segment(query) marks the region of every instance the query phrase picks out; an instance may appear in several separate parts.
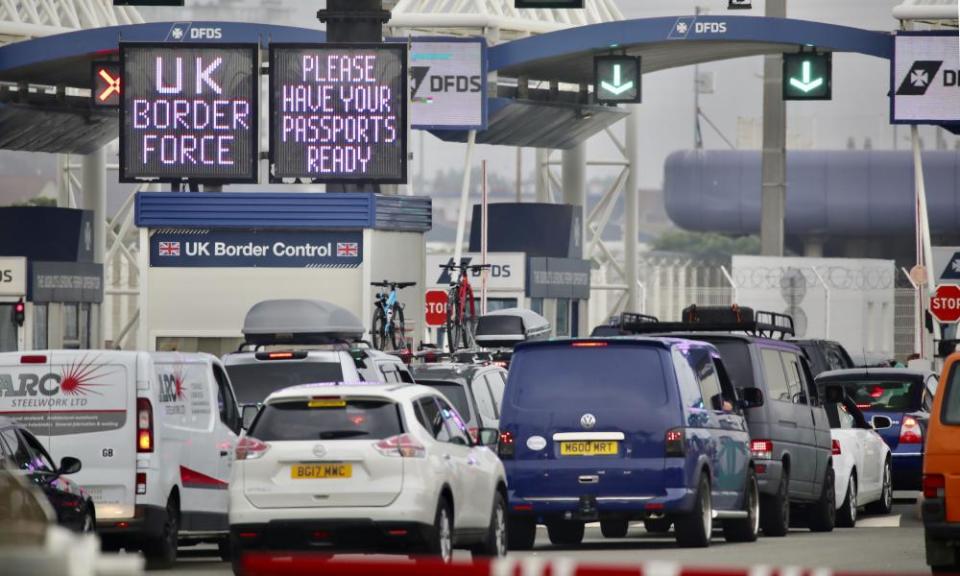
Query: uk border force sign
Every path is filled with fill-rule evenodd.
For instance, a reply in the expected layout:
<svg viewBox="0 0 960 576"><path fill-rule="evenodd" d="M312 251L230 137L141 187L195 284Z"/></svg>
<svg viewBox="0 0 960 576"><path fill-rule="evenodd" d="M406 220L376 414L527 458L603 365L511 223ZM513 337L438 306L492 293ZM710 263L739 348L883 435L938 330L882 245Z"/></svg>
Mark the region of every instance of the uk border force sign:
<svg viewBox="0 0 960 576"><path fill-rule="evenodd" d="M892 64L892 86L891 123L912 124L960 123L960 54L956 31L943 33L899 33L895 40L895 54Z"/></svg>

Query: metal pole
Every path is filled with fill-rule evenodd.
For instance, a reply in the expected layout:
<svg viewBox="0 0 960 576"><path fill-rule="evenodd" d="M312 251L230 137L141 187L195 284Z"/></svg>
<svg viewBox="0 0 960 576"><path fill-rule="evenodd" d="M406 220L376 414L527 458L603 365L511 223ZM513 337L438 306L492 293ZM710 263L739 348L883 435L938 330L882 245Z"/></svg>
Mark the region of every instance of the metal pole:
<svg viewBox="0 0 960 576"><path fill-rule="evenodd" d="M811 265L811 269L821 285L822 285L825 291L825 320L824 318L825 326L825 338L829 340L831 331L830 329L831 307L831 292L829 287L822 276L816 268Z"/></svg>
<svg viewBox="0 0 960 576"><path fill-rule="evenodd" d="M486 266L487 262L488 240L488 198L487 175L487 160L482 161L482 186L481 209L481 265ZM488 277L488 271L485 267L481 271L481 314L487 314L487 299Z"/></svg>
<svg viewBox="0 0 960 576"><path fill-rule="evenodd" d="M918 233L922 239L922 264L926 267L927 281L925 287L921 287L920 294L926 287L927 295L935 289L936 280L934 276L931 240L925 185L918 127L915 125L911 127L911 135L913 151L914 177L918 214ZM921 357L925 357L924 351L929 337L937 338L935 321L934 334L930 336L924 335L922 342L924 347L921 351ZM922 297L921 302L922 311L926 311L928 304L928 298ZM933 353L932 341L929 350Z"/></svg>
<svg viewBox="0 0 960 576"><path fill-rule="evenodd" d="M629 171L624 191L624 263L625 283L628 287L626 309L632 311L639 309L638 239L639 233L639 168L640 164L639 151L639 132L640 120L637 108L634 105L625 121L626 134L625 138L626 158L629 165Z"/></svg>
<svg viewBox="0 0 960 576"><path fill-rule="evenodd" d="M549 150L545 149L536 149L535 153L536 197L536 202L541 203L546 203L550 201L548 174L547 174L549 158Z"/></svg>
<svg viewBox="0 0 960 576"><path fill-rule="evenodd" d="M465 233L467 213L469 206L469 189L472 165L472 160L476 139L476 130L471 130L468 135L468 138L463 177L457 230L456 241L454 248L454 263L460 264L462 257L462 249Z"/></svg>
<svg viewBox="0 0 960 576"><path fill-rule="evenodd" d="M575 258L580 258L584 257L583 251L586 228L584 214L586 210L586 168L587 162L586 143L584 142L571 149L562 151L562 172L563 202L570 205L580 207L581 211L578 228L575 232L579 237L580 252L571 256Z"/></svg>
<svg viewBox="0 0 960 576"><path fill-rule="evenodd" d="M784 256L784 230L786 195L786 109L782 95L782 54L765 56L764 70L763 111L762 187L761 206L761 254L767 256ZM786 18L786 0L766 0L766 16Z"/></svg>
<svg viewBox="0 0 960 576"><path fill-rule="evenodd" d="M82 160L82 178L84 207L93 212L91 235L93 258L94 263L105 264L106 228L106 155L105 148L100 148L92 153L84 156ZM107 316L104 311L102 304L97 311L96 338L88 343L91 348L101 348L107 324Z"/></svg>
<svg viewBox="0 0 960 576"><path fill-rule="evenodd" d="M516 202L521 204L523 193L523 149L519 145L516 149Z"/></svg>

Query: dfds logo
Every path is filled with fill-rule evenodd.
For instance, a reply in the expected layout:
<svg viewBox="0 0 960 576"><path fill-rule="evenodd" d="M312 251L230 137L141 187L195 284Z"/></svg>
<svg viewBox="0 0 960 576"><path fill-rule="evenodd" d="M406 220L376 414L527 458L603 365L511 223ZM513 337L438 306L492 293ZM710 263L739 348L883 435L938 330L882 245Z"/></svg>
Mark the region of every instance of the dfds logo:
<svg viewBox="0 0 960 576"><path fill-rule="evenodd" d="M695 22L695 34L725 34L727 31L727 26L726 22Z"/></svg>
<svg viewBox="0 0 960 576"><path fill-rule="evenodd" d="M186 39L197 40L211 40L222 39L222 28L216 27L193 27L191 23L173 23L166 39L168 41L182 41Z"/></svg>

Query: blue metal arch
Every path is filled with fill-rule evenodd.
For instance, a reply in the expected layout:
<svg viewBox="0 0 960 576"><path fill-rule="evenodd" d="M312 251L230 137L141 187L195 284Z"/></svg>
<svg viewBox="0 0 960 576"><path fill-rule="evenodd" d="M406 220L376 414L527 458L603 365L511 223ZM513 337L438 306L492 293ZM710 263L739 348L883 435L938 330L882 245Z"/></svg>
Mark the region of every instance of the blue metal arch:
<svg viewBox="0 0 960 576"><path fill-rule="evenodd" d="M574 54L665 42L728 41L802 45L810 45L839 52L852 52L891 60L893 52L893 34L886 32L880 32L803 20L776 18L733 16L679 16L629 20L572 28L505 43L491 48L489 52L491 72ZM718 26L706 26L698 33L696 23L713 24ZM719 24L724 24L725 32L717 32ZM684 33L678 31L681 23L686 25Z"/></svg>

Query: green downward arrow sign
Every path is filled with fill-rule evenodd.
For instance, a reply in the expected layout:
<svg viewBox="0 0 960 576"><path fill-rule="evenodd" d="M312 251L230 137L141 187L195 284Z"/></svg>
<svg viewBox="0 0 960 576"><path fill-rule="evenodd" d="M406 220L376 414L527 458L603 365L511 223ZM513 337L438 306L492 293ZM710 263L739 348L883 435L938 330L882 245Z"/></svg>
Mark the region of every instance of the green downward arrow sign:
<svg viewBox="0 0 960 576"><path fill-rule="evenodd" d="M601 87L608 92L616 96L621 95L634 87L634 81L629 81L621 83L622 79L622 66L619 64L613 64L613 71L614 76L613 83L605 81L601 81Z"/></svg>
<svg viewBox="0 0 960 576"><path fill-rule="evenodd" d="M811 65L810 61L802 61L802 79L798 80L797 78L792 77L788 80L792 86L805 93L807 93L819 87L824 83L824 79L821 76L812 80Z"/></svg>

